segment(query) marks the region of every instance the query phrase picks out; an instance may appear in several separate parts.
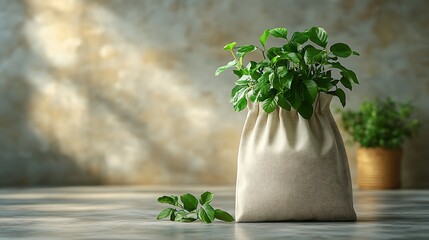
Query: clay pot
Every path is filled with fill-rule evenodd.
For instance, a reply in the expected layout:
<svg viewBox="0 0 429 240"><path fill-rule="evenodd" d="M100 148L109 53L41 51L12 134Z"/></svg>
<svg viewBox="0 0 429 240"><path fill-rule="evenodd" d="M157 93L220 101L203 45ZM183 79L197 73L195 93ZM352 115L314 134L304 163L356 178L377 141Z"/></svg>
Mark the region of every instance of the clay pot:
<svg viewBox="0 0 429 240"><path fill-rule="evenodd" d="M401 182L401 165L402 149L369 148L359 148L357 151L358 182L359 188L362 189L395 189L400 188Z"/></svg>

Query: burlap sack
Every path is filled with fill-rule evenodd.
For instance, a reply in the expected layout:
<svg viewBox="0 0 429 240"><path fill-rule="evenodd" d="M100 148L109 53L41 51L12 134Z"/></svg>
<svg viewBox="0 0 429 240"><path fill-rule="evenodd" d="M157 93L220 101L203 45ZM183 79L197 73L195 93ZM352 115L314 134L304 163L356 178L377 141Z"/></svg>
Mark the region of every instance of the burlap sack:
<svg viewBox="0 0 429 240"><path fill-rule="evenodd" d="M314 105L314 115L307 121L294 110L288 111L279 108L270 114L265 113L259 104L249 103L248 112L241 138L238 157L238 167L236 193L236 210L235 214L237 222L282 221L356 221L356 216L353 205L351 181L347 157L342 139L329 107L333 95L319 94Z"/></svg>

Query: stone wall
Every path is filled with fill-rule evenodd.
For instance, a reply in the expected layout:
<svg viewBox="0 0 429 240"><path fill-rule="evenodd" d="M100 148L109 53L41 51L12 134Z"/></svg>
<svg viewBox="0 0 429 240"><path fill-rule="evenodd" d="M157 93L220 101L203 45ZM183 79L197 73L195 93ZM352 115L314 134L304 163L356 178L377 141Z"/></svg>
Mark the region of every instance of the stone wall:
<svg viewBox="0 0 429 240"><path fill-rule="evenodd" d="M218 78L213 77L215 69L230 59L230 55L222 50L224 44L233 40L242 43L258 43L258 38L264 29L282 25L294 31L317 25L326 28L332 41L347 42L361 53L361 57L348 60L345 64L354 67L362 83L348 96L348 108L356 108L362 100L376 96L390 96L399 100L412 100L417 107L416 115L425 123L429 118L429 46L427 42L429 18L425 11L429 8L428 1L358 1L354 0L306 1L258 1L200 0L177 1L171 0L146 1L130 0L117 1L75 0L30 0L24 1L0 0L0 135L0 185L127 184L207 184L222 185L235 183L236 160L237 148L245 113L234 113L229 102L229 92L234 83L231 73ZM429 187L429 127L425 125L418 136L406 143L403 167L403 183L405 187ZM352 173L355 177L354 147L350 145L349 150ZM336 101L332 108L340 107Z"/></svg>

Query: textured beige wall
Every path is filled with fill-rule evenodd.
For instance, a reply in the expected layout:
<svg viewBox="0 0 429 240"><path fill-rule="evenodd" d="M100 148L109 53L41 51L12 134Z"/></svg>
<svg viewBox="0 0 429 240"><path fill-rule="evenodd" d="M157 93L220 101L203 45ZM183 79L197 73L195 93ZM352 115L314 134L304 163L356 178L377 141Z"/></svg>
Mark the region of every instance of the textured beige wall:
<svg viewBox="0 0 429 240"><path fill-rule="evenodd" d="M417 114L425 123L429 118L429 46L426 39L429 33L428 1L272 1L189 0L185 1L162 0L156 1L32 0L24 1L0 0L0 171L0 185L71 184L234 184L235 180L237 147L245 113L234 113L229 103L229 92L234 83L230 73L215 80L213 71L231 58L221 49L225 43L234 40L240 43L255 43L265 27L284 26L296 31L315 25L323 26L330 33L332 41L345 41L361 52L361 57L349 60L346 64L356 69L362 84L349 94L349 107L354 108L365 98L375 96L391 96L397 99L412 99L417 107ZM403 182L405 187L429 187L429 128L425 124L419 136L406 144L403 168ZM349 147L353 177L355 173L354 148Z"/></svg>

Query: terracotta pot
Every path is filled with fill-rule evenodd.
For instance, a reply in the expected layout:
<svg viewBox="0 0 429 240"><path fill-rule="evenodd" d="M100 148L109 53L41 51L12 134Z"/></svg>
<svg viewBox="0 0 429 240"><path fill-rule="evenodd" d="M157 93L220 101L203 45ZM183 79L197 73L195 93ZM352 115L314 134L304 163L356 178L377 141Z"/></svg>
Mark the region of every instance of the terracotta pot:
<svg viewBox="0 0 429 240"><path fill-rule="evenodd" d="M369 148L359 148L357 151L358 182L359 188L362 189L395 189L400 188L401 180L401 165L402 149Z"/></svg>

